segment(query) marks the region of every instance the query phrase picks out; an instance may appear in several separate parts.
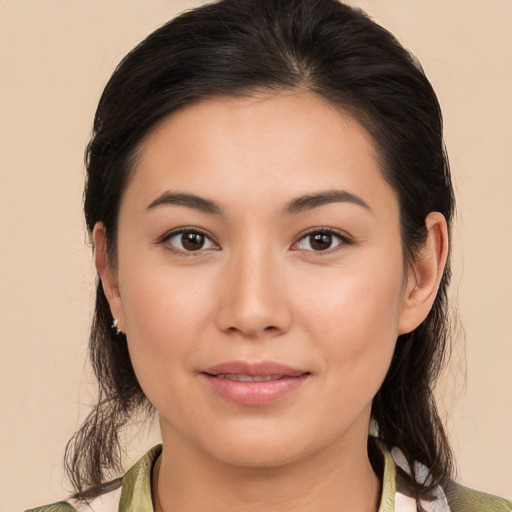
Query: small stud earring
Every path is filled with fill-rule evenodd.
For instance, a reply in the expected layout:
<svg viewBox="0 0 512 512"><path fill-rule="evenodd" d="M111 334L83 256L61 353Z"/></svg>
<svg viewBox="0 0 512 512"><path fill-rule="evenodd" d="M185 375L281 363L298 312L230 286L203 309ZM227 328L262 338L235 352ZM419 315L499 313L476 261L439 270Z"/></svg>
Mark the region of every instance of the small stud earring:
<svg viewBox="0 0 512 512"><path fill-rule="evenodd" d="M122 332L121 331L118 326L119 324L119 319L115 318L111 326L115 331L115 334L118 335Z"/></svg>

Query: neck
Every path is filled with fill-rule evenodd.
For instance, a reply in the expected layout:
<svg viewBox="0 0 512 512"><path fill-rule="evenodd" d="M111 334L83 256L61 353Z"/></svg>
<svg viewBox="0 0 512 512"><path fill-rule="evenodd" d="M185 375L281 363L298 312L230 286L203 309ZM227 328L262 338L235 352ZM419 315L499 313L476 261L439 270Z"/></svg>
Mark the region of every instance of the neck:
<svg viewBox="0 0 512 512"><path fill-rule="evenodd" d="M236 510L242 512L278 512L289 511L314 512L320 510L362 512L376 512L379 506L381 484L374 472L367 455L366 441L360 446L349 445L334 451L332 446L306 459L277 467L253 468L244 468L205 458L203 454L183 447L174 450L174 444L169 444L164 441L164 447L172 445L172 452L164 449L155 466L153 477L153 498L156 512L189 512L206 509L212 512L223 512L227 510Z"/></svg>

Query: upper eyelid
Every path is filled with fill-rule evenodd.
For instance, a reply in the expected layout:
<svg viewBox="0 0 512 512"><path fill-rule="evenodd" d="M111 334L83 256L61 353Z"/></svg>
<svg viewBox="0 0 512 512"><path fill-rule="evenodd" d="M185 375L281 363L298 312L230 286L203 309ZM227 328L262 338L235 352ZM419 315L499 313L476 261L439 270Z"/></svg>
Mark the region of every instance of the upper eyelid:
<svg viewBox="0 0 512 512"><path fill-rule="evenodd" d="M175 228L166 232L158 239L157 243L165 241L177 235L188 231L192 232L196 232L200 234L205 236L213 242L217 244L213 236L205 230L197 227L191 226L185 226L183 227Z"/></svg>
<svg viewBox="0 0 512 512"><path fill-rule="evenodd" d="M306 237L315 233L324 233L326 232L333 235L338 237L345 242L349 242L352 241L352 237L344 232L341 231L334 228L326 227L317 227L315 228L311 228L305 232L304 232L298 236L297 241L299 241Z"/></svg>

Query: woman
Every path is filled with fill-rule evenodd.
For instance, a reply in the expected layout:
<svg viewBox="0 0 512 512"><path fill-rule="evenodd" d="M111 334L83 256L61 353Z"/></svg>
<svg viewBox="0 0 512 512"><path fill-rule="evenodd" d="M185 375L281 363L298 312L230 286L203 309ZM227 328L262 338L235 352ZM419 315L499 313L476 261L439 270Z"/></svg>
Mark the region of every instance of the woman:
<svg viewBox="0 0 512 512"><path fill-rule="evenodd" d="M91 356L100 387L99 402L67 448L67 469L77 492L73 499L41 510L254 510L449 511L512 510L512 503L462 488L452 482L452 454L431 393L447 348L447 304L449 233L455 203L443 144L441 116L435 93L417 64L390 34L359 12L332 0L226 0L188 12L153 33L125 58L112 77L101 98L88 151L85 214L94 247L99 280L91 339ZM119 433L125 423L142 410L159 415L163 443L144 456L122 479L107 482L119 465Z"/></svg>

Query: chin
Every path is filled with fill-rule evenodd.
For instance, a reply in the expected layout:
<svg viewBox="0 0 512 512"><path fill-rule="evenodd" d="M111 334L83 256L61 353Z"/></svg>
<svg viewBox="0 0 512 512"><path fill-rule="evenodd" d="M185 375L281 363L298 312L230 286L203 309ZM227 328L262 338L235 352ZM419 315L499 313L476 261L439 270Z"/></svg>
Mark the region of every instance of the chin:
<svg viewBox="0 0 512 512"><path fill-rule="evenodd" d="M236 435L230 434L209 439L208 445L201 448L205 451L209 452L212 457L221 463L241 468L277 468L295 462L316 452L321 447L308 445L305 441L308 437L305 433L286 431L279 433L266 428L251 432L246 429L239 429Z"/></svg>

